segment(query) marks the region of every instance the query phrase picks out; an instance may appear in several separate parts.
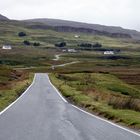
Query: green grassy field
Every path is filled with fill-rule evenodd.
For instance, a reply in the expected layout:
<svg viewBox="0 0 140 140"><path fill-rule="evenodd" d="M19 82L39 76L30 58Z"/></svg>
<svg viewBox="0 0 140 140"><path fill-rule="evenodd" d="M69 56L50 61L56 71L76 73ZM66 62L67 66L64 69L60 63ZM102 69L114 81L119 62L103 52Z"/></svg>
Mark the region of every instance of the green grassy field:
<svg viewBox="0 0 140 140"><path fill-rule="evenodd" d="M26 72L20 71L16 71L12 69L7 66L1 66L0 69L0 111L4 109L6 107L22 94L25 89L31 84L33 78L33 74L30 74Z"/></svg>
<svg viewBox="0 0 140 140"><path fill-rule="evenodd" d="M8 64L13 66L22 65L25 67L32 66L45 66L51 63L53 64L53 62L47 62L50 60L54 57L54 54L58 53L62 53L62 52L54 47L54 44L63 41L67 42L67 46L70 47L77 48L77 44L84 42L93 43L97 42L101 44L103 48L105 48L120 49L121 51L116 55L120 56L124 56L130 58L130 60L119 60L123 62L118 62L119 64L124 63L124 65L133 65L133 63L139 63L140 57L139 58L140 46L139 48L140 43L130 39L113 38L102 36L96 36L88 34L79 33L80 37L81 38L75 38L75 33L70 33L58 32L48 29L44 30L38 29L34 29L30 28L36 23L31 23L30 26L27 24L21 22L13 21L9 22L5 21L1 22L0 23L0 46L4 45L5 44L9 44L13 46L13 50L11 51L4 51L0 50L0 64ZM66 56L63 60L63 61L67 60L68 61L75 58L81 61L86 60L90 61L93 60L99 62L105 61L110 62L110 60L102 59L103 53L98 51L80 51L77 55L66 54ZM31 42L39 42L41 45L37 47L29 46L25 46L23 43L24 40L27 40ZM24 32L28 35L24 37L19 37L18 34L20 32ZM21 58L20 60L16 59L20 57ZM112 63L114 63L113 60Z"/></svg>
<svg viewBox="0 0 140 140"><path fill-rule="evenodd" d="M8 21L0 22L0 110L3 109L17 98L31 82L31 73L40 72L47 72L51 73L51 79L52 81L69 101L84 108L93 113L96 113L114 121L125 124L125 125L140 129L140 66L140 42L131 39L113 38L81 33L73 33L59 32L49 29L33 29L32 26L36 23L30 23L30 25L25 23L14 21L6 22ZM53 45L62 41L67 42L67 48L73 48L77 49L77 44L84 43L93 43L97 42L101 44L103 49L118 49L121 51L113 55L103 55L103 51L97 51L93 50L89 51L85 50L80 50L76 53L65 53L60 49L57 48ZM52 65L57 65L74 61L78 61L78 63L61 67L56 67L53 71L51 68ZM26 46L22 43L25 39L31 42L39 42L40 46L35 47L32 45ZM2 50L1 47L6 44L12 45L12 50ZM53 61L55 54L63 54L58 61ZM28 35L24 37L18 36L18 32L24 32ZM81 38L74 38L75 34L79 34Z"/></svg>
<svg viewBox="0 0 140 140"><path fill-rule="evenodd" d="M73 74L51 74L50 77L53 84L60 90L64 97L65 97L71 102L79 106L84 108L88 111L92 112L93 113L97 113L107 118L115 121L116 122L122 123L128 126L130 126L134 128L140 128L140 113L139 115L140 107L140 90L132 86L125 83L114 76L109 74L89 73L75 73Z"/></svg>

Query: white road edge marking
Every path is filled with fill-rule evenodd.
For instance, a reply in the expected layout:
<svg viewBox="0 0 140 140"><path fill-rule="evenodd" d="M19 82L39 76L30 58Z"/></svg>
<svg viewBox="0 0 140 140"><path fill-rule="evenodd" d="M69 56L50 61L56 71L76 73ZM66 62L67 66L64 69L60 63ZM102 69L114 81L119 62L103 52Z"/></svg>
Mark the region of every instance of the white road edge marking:
<svg viewBox="0 0 140 140"><path fill-rule="evenodd" d="M72 104L71 103L72 107L73 107L82 112L90 116L105 122L117 127L122 129L133 134L134 134L138 136L140 136L140 134L138 133L123 127L114 123L102 118L92 114L88 112L83 110L76 106ZM57 93L62 99L64 102L68 103L66 100L59 91L51 82L49 76L48 77L49 81L52 86L53 86Z"/></svg>
<svg viewBox="0 0 140 140"><path fill-rule="evenodd" d="M55 68L60 67L64 67L65 66L75 64L80 62L78 61L75 61L71 62L63 64L57 65L53 65Z"/></svg>
<svg viewBox="0 0 140 140"><path fill-rule="evenodd" d="M114 123L104 119L92 114L81 109L76 106L71 104L73 107L82 112L92 117L96 118L100 120L108 123L112 125L122 129L126 131L136 135L139 136L140 136L140 134L137 133L133 131L118 125ZM1 115L6 111L20 99L22 98L31 87L35 82L36 76L36 74L35 74L32 84L25 90L23 94L12 103L2 111L0 112L0 116ZM49 76L47 76L49 81L49 82L56 91L57 93L65 103L68 103L66 100L57 89L51 82L49 78Z"/></svg>
<svg viewBox="0 0 140 140"><path fill-rule="evenodd" d="M61 95L59 91L52 83L48 75L47 76L47 77L49 81L49 82L53 88L54 88L57 93L65 103L68 103L66 99Z"/></svg>
<svg viewBox="0 0 140 140"><path fill-rule="evenodd" d="M0 112L0 116L1 115L6 111L12 106L20 99L22 98L31 87L35 82L36 76L36 75L35 73L33 80L31 84L22 94L19 98L18 98L12 103L3 110Z"/></svg>
<svg viewBox="0 0 140 140"><path fill-rule="evenodd" d="M86 111L85 111L74 105L72 105L73 107L82 112L88 114L86 115L90 115L90 116L100 120L108 123L112 125L122 129L129 132L134 134L138 136L140 136L140 134L138 133L123 127L114 123L102 118L92 114Z"/></svg>

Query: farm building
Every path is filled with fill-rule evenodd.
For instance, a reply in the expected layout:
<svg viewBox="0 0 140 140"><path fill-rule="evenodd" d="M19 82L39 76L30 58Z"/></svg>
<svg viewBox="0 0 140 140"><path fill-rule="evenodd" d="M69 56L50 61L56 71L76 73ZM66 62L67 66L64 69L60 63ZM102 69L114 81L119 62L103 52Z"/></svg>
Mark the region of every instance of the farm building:
<svg viewBox="0 0 140 140"><path fill-rule="evenodd" d="M76 35L73 37L77 38L80 38L80 35Z"/></svg>
<svg viewBox="0 0 140 140"><path fill-rule="evenodd" d="M12 48L12 46L8 45L3 45L2 49L7 50L11 50Z"/></svg>
<svg viewBox="0 0 140 140"><path fill-rule="evenodd" d="M113 55L114 53L114 51L104 51L104 53L102 54L107 55Z"/></svg>
<svg viewBox="0 0 140 140"><path fill-rule="evenodd" d="M68 49L68 52L71 53L76 53L78 51L74 49Z"/></svg>
<svg viewBox="0 0 140 140"><path fill-rule="evenodd" d="M67 52L67 49L63 49L62 52Z"/></svg>

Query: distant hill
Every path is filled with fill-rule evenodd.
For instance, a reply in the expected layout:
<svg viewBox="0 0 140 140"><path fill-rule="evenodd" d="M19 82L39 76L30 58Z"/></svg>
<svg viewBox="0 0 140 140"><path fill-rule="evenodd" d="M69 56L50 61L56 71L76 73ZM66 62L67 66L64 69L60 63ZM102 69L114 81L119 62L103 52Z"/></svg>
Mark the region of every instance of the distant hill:
<svg viewBox="0 0 140 140"><path fill-rule="evenodd" d="M33 28L47 28L47 26L51 26L56 30L62 32L81 32L93 34L99 35L103 35L112 37L125 38L131 38L140 40L140 32L139 32L135 30L125 29L121 27L110 26L106 26L97 24L91 24L79 22L63 20L55 19L50 19L47 18L43 19L33 19L25 20L25 22L29 22L40 23L44 24L41 26L36 26L34 23Z"/></svg>
<svg viewBox="0 0 140 140"><path fill-rule="evenodd" d="M0 14L0 20L10 20L8 18Z"/></svg>
<svg viewBox="0 0 140 140"><path fill-rule="evenodd" d="M15 23L25 24L24 25L30 28L37 29L52 29L56 31L63 32L69 32L82 33L86 33L96 35L100 35L112 37L117 38L130 38L138 40L140 40L140 32L139 32L135 30L125 29L121 27L110 26L106 26L97 24L92 24L79 22L63 20L55 19L41 18L39 19L32 19L20 21L19 22L15 20L14 19ZM0 21L6 20L7 21L12 22L12 20L10 20L6 17L0 14Z"/></svg>

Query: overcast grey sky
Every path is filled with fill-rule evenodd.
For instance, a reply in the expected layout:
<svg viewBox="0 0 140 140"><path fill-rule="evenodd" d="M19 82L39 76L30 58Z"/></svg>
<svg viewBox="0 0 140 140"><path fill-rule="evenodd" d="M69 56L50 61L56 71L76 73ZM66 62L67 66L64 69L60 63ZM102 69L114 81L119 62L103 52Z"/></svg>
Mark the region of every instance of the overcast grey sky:
<svg viewBox="0 0 140 140"><path fill-rule="evenodd" d="M0 13L12 19L20 19L41 18L53 18L71 20L76 21L80 21L89 23L93 23L106 25L121 26L125 28L136 29L140 31L140 0L0 0Z"/></svg>

